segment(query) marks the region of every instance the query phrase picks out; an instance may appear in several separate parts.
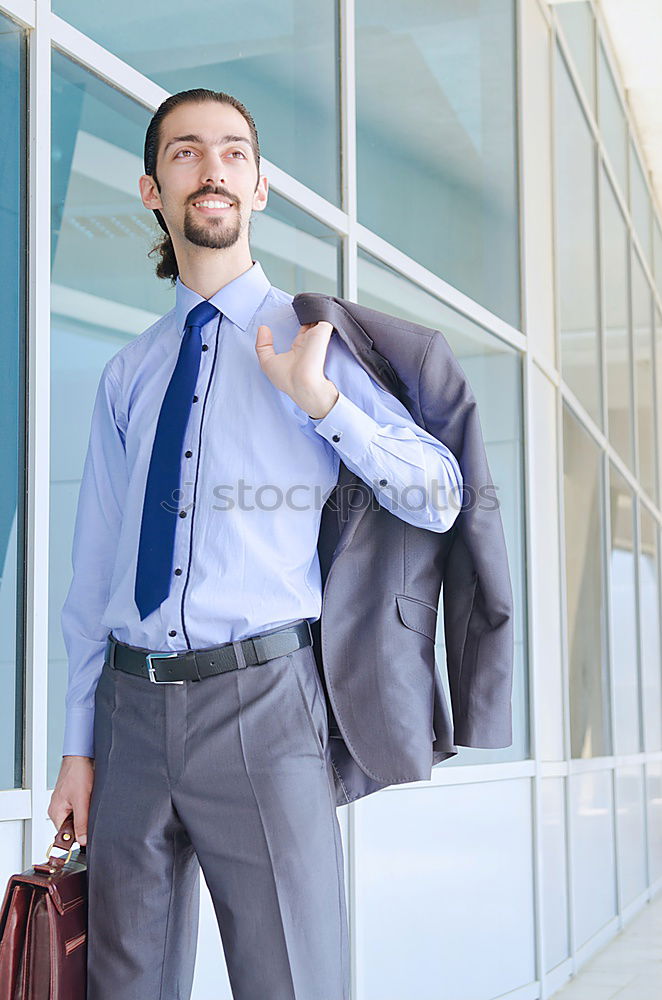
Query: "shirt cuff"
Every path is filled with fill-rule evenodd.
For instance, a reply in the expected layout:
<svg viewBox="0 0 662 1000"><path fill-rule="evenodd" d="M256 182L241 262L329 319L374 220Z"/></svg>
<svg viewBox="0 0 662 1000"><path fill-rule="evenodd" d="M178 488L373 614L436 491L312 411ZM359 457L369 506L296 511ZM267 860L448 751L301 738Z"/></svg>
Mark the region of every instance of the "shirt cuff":
<svg viewBox="0 0 662 1000"><path fill-rule="evenodd" d="M65 729L62 747L62 756L71 755L94 757L94 724L95 708L89 709L81 707L73 707L65 714Z"/></svg>
<svg viewBox="0 0 662 1000"><path fill-rule="evenodd" d="M339 390L338 398L327 414L321 418L310 418L316 432L332 444L339 454L358 464L379 428L379 424Z"/></svg>

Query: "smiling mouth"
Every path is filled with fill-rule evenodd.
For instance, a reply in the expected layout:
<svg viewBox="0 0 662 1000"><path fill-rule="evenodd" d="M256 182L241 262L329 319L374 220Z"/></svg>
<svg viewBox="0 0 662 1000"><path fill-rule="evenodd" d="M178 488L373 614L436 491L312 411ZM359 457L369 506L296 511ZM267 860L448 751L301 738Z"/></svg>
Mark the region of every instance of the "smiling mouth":
<svg viewBox="0 0 662 1000"><path fill-rule="evenodd" d="M204 214L211 215L220 215L231 210L234 207L233 204L222 204L220 199L217 204L204 204L201 202L193 203L193 207L198 211ZM209 201L213 201L211 198Z"/></svg>

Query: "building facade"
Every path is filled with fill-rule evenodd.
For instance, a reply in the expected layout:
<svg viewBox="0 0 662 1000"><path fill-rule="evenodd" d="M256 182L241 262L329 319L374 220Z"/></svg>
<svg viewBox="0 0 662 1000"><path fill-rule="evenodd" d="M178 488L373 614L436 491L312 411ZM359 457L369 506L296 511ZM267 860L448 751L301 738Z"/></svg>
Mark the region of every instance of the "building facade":
<svg viewBox="0 0 662 1000"><path fill-rule="evenodd" d="M392 787L339 810L345 847L354 1000L487 1000L548 997L662 887L662 671L660 659L660 528L662 521L662 222L600 7L589 0L550 5L541 0L254 0L244 5L161 2L158 8L117 0L112 9L75 0L4 0L0 5L2 261L2 507L0 770L0 879L43 858L55 832L46 811L60 766L67 668L59 615L70 581L74 516L97 381L107 359L173 306L174 290L156 277L148 252L160 231L138 196L145 129L154 110L169 93L200 86L235 94L255 116L270 191L267 209L251 221L251 250L273 284L290 292L313 290L338 295L443 331L474 389L506 533L515 601L514 743L504 750L462 749L426 782ZM212 903L204 890L193 1000L222 1000L230 995ZM443 621L438 616L438 668L445 684Z"/></svg>

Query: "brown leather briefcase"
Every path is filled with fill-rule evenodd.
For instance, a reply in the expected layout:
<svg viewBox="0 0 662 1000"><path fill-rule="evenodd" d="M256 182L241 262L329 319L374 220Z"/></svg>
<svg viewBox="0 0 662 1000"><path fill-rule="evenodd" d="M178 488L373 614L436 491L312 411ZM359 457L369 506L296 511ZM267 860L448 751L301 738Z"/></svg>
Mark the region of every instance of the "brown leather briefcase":
<svg viewBox="0 0 662 1000"><path fill-rule="evenodd" d="M0 1000L86 1000L87 913L87 870L85 848L81 847L72 855L74 840L73 812L63 822L47 852L47 860L9 878L0 914ZM49 853L54 846L68 851L66 856L54 856Z"/></svg>

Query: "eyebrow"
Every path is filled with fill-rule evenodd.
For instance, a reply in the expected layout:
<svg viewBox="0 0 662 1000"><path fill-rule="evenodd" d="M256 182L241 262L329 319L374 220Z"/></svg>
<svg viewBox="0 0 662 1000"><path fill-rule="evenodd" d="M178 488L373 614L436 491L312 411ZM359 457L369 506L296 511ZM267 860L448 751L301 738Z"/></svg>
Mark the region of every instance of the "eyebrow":
<svg viewBox="0 0 662 1000"><path fill-rule="evenodd" d="M165 146L163 152L165 154L171 145L181 142L191 142L203 144L205 140L200 136L196 134L188 134L171 138ZM227 134L216 141L215 145L221 146L230 143L236 143L241 142L245 143L252 149L252 145L249 139L241 135Z"/></svg>

